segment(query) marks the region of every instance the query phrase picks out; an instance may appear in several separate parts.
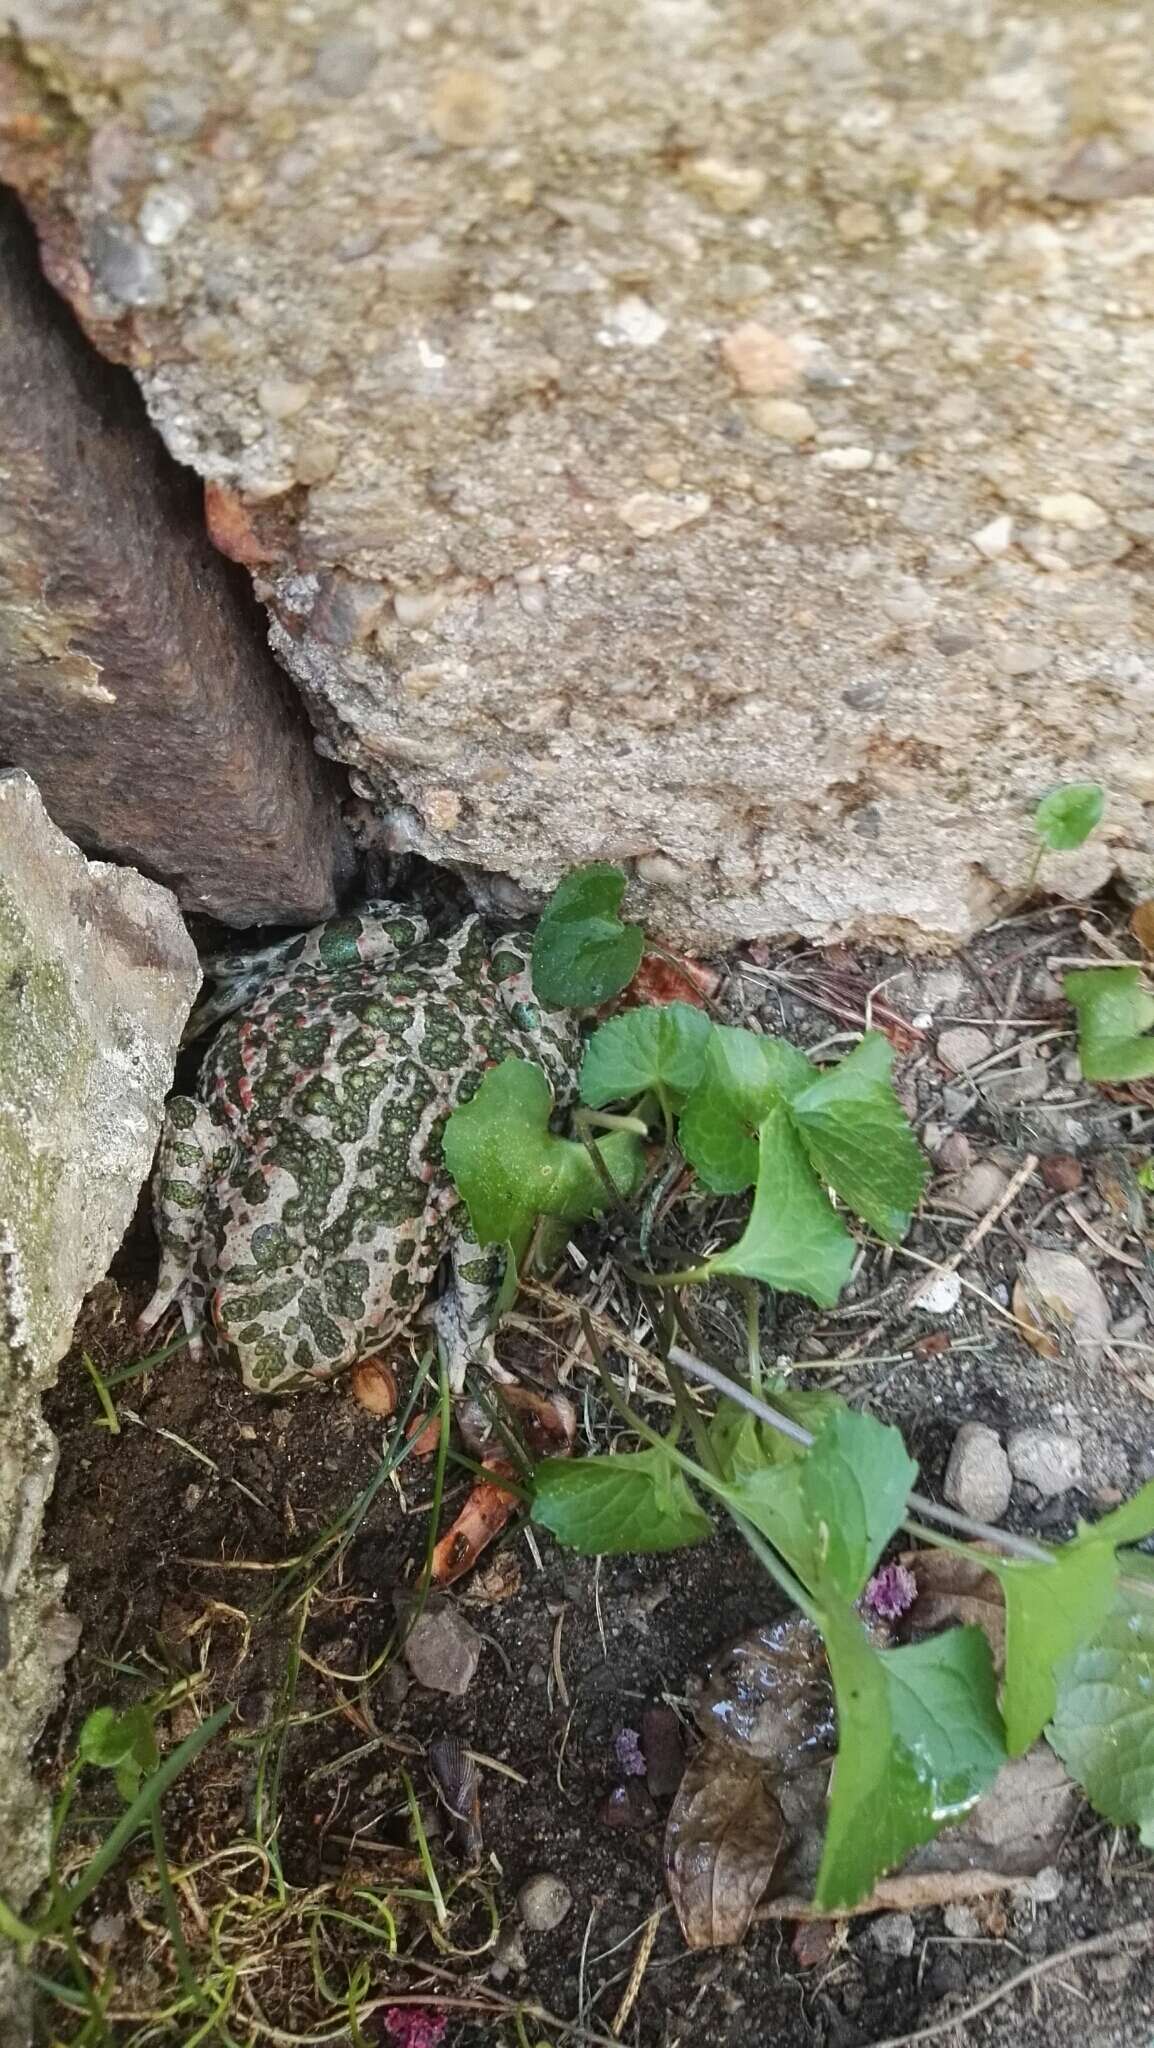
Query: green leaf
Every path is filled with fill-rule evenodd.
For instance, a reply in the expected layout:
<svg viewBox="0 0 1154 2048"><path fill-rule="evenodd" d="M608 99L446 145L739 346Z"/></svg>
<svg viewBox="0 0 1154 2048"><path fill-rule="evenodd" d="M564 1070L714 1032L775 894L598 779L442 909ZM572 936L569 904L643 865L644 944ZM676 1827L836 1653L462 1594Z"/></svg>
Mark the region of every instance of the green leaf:
<svg viewBox="0 0 1154 2048"><path fill-rule="evenodd" d="M1039 802L1034 815L1035 830L1045 846L1052 850L1072 850L1082 845L1100 823L1106 805L1103 787L1094 783L1072 783L1056 787Z"/></svg>
<svg viewBox="0 0 1154 2048"><path fill-rule="evenodd" d="M907 1498L918 1471L896 1429L844 1407L829 1416L810 1450L789 1464L738 1470L722 1495L727 1505L751 1521L785 1558L819 1602L852 1602L859 1596L884 1547L905 1514Z"/></svg>
<svg viewBox="0 0 1154 2048"><path fill-rule="evenodd" d="M1154 1479L1145 1484L1135 1496L1092 1525L1079 1524L1079 1541L1107 1542L1113 1545L1127 1545L1139 1542L1154 1532Z"/></svg>
<svg viewBox="0 0 1154 2048"><path fill-rule="evenodd" d="M97 1708L86 1717L79 1734L77 1752L82 1763L116 1773L118 1788L126 1799L133 1797L142 1777L156 1768L159 1758L152 1713L143 1705L121 1711L108 1707Z"/></svg>
<svg viewBox="0 0 1154 2048"><path fill-rule="evenodd" d="M733 1273L757 1279L778 1290L803 1293L822 1307L833 1306L850 1273L854 1255L853 1242L811 1170L785 1104L779 1101L762 1123L759 1134L757 1186L747 1227L738 1242L708 1262L709 1273Z"/></svg>
<svg viewBox="0 0 1154 2048"><path fill-rule="evenodd" d="M618 993L634 977L642 956L645 938L641 926L623 924L618 915L627 881L623 871L605 863L593 863L569 873L556 888L537 926L532 949L532 981L535 994L547 1007L591 1007Z"/></svg>
<svg viewBox="0 0 1154 2048"><path fill-rule="evenodd" d="M1009 1751L1013 1755L1024 1753L1053 1717L1057 1698L1057 1668L1094 1635L1101 1617L1111 1610L1122 1562L1115 1557L1116 1545L1138 1542L1154 1530L1154 1480L1129 1501L1093 1525L1080 1524L1076 1538L1053 1552L1051 1561L1034 1563L992 1557L986 1561L1002 1587L1006 1618L1006 1650L1002 1705Z"/></svg>
<svg viewBox="0 0 1154 2048"><path fill-rule="evenodd" d="M596 1031L589 1043L581 1070L581 1101L595 1108L654 1090L675 1109L681 1105L699 1082L712 1026L704 1012L688 1004L674 1003L659 1007L643 1007L608 1021Z"/></svg>
<svg viewBox="0 0 1154 2048"><path fill-rule="evenodd" d="M928 1168L891 1082L892 1049L882 1034L871 1033L844 1059L793 1098L790 1107L810 1161L821 1178L887 1242L898 1243L905 1236L925 1182Z"/></svg>
<svg viewBox="0 0 1154 2048"><path fill-rule="evenodd" d="M875 1651L853 1611L834 1609L821 1616L836 1699L839 1749L832 1777L824 1852L816 1886L815 1905L826 1912L854 1904L870 1893L877 1878L950 1822L962 1817L992 1782L1005 1758L990 1649L980 1629L954 1628L919 1644L885 1652Z"/></svg>
<svg viewBox="0 0 1154 2048"><path fill-rule="evenodd" d="M1154 1075L1154 1036L1149 1035L1154 1022L1154 996L1142 987L1141 970L1134 966L1070 971L1064 977L1065 994L1078 1013L1078 1053L1085 1078L1097 1081L1126 1081Z"/></svg>
<svg viewBox="0 0 1154 2048"><path fill-rule="evenodd" d="M537 1215L542 1214L576 1221L600 1212L607 1204L607 1192L585 1145L556 1136L548 1127L554 1101L545 1072L533 1063L510 1057L486 1074L475 1096L452 1113L444 1129L443 1150L447 1167L466 1202L474 1234L481 1245L512 1243L520 1254ZM597 1146L614 1185L626 1195L638 1184L645 1160L640 1140L630 1132L611 1132Z"/></svg>
<svg viewBox="0 0 1154 2048"><path fill-rule="evenodd" d="M789 1464L808 1455L808 1448L768 1424L760 1423L749 1411L724 1395L719 1401L708 1433L721 1479L736 1479L747 1473ZM763 1390L768 1403L816 1436L833 1414L843 1412L847 1406L841 1396L820 1390L795 1390L772 1378Z"/></svg>
<svg viewBox="0 0 1154 2048"><path fill-rule="evenodd" d="M679 1124L679 1143L704 1183L716 1193L739 1193L755 1181L758 1170L757 1134L771 1107L808 1086L816 1071L806 1057L785 1040L763 1037L738 1027L714 1026L707 1042L701 1078L687 1102Z"/></svg>
<svg viewBox="0 0 1154 2048"><path fill-rule="evenodd" d="M1057 1699L1056 1668L1093 1633L1103 1613L1111 1606L1118 1573L1114 1550L1108 1543L1082 1546L1075 1542L1056 1553L1053 1563L1023 1563L989 1559L1002 1589L1006 1622L1006 1647L1002 1705L1009 1754L1023 1754L1052 1719Z"/></svg>
<svg viewBox="0 0 1154 2048"><path fill-rule="evenodd" d="M701 1542L712 1534L712 1523L693 1496L679 1468L666 1452L655 1447L638 1452L573 1460L545 1460L535 1468L532 1520L551 1531L560 1542L584 1555L613 1555L631 1552L665 1552Z"/></svg>
<svg viewBox="0 0 1154 2048"><path fill-rule="evenodd" d="M1119 1825L1136 1825L1143 1845L1154 1849L1154 1571L1148 1592L1126 1586L1118 1591L1113 1609L1093 1639L1072 1655L1058 1672L1058 1701L1047 1738L1103 1816Z"/></svg>

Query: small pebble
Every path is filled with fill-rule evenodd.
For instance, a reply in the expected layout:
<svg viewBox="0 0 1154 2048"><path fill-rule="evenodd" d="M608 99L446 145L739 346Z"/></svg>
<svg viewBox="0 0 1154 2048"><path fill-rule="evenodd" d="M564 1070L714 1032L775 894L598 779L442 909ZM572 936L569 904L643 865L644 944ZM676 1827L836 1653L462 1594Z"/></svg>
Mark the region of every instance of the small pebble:
<svg viewBox="0 0 1154 2048"><path fill-rule="evenodd" d="M518 1909L523 1923L532 1933L547 1933L553 1931L562 1923L572 1907L572 1894L563 1880L551 1873L538 1873L526 1881L519 1890L517 1899Z"/></svg>
<svg viewBox="0 0 1154 2048"><path fill-rule="evenodd" d="M907 1958L912 1955L915 1941L915 1928L912 1916L907 1913L887 1913L878 1916L872 1923L870 1933L876 1947L884 1955L896 1958Z"/></svg>
<svg viewBox="0 0 1154 2048"><path fill-rule="evenodd" d="M1024 1889L1034 1904L1048 1904L1056 1901L1064 1889L1064 1880L1059 1870L1054 1866L1048 1865L1031 1877Z"/></svg>
<svg viewBox="0 0 1154 2048"><path fill-rule="evenodd" d="M831 470L850 473L870 468L874 461L874 450L868 447L856 446L837 446L822 449L815 458L818 464Z"/></svg>
<svg viewBox="0 0 1154 2048"><path fill-rule="evenodd" d="M947 1502L974 1519L986 1522L998 1522L1009 1507L1012 1488L1011 1464L995 1432L984 1424L969 1421L960 1428L952 1446L945 1474L943 1489Z"/></svg>
<svg viewBox="0 0 1154 2048"><path fill-rule="evenodd" d="M764 397L786 391L800 382L804 365L802 356L795 343L755 322L747 322L736 328L722 338L720 348L723 359L741 392L753 397Z"/></svg>
<svg viewBox="0 0 1154 2048"><path fill-rule="evenodd" d="M936 1050L939 1060L952 1073L961 1074L990 1056L994 1048L988 1034L977 1027L964 1025L950 1028L938 1035Z"/></svg>
<svg viewBox="0 0 1154 2048"><path fill-rule="evenodd" d="M1029 676L1038 673L1047 666L1052 658L1052 651L1041 643L1031 642L1007 642L994 649L994 661L1000 672L1009 677Z"/></svg>
<svg viewBox="0 0 1154 2048"><path fill-rule="evenodd" d="M964 1173L956 1177L945 1191L950 1199L976 1216L984 1215L1004 1194L1010 1182L1007 1174L991 1160L978 1160Z"/></svg>
<svg viewBox="0 0 1154 2048"><path fill-rule="evenodd" d="M944 1914L944 1924L949 1934L957 1939L970 1940L975 1939L981 1934L981 1927L977 1916L972 1907L960 1902L956 1902L946 1907Z"/></svg>
<svg viewBox="0 0 1154 2048"><path fill-rule="evenodd" d="M1084 1178L1082 1164L1072 1155L1065 1153L1054 1153L1043 1158L1040 1163L1039 1172L1044 1185L1053 1192L1072 1192L1080 1187Z"/></svg>
<svg viewBox="0 0 1154 2048"><path fill-rule="evenodd" d="M1013 523L1011 517L1003 515L992 520L985 526L970 536L971 543L986 559L993 560L1005 554L1011 545L1013 530Z"/></svg>
<svg viewBox="0 0 1154 2048"><path fill-rule="evenodd" d="M1044 1430L1027 1428L1012 1432L1007 1447L1010 1468L1016 1480L1030 1485L1046 1498L1055 1497L1080 1484L1082 1477L1082 1450L1078 1440L1068 1435Z"/></svg>
<svg viewBox="0 0 1154 2048"><path fill-rule="evenodd" d="M805 405L784 398L764 398L754 402L750 408L750 416L755 426L768 435L791 444L798 445L813 438L816 432L815 417Z"/></svg>
<svg viewBox="0 0 1154 2048"><path fill-rule="evenodd" d="M973 1151L969 1139L961 1131L952 1131L945 1136L934 1152L935 1163L944 1172L955 1174L964 1174L973 1162ZM926 1141L928 1146L930 1137L926 1132Z"/></svg>
<svg viewBox="0 0 1154 2048"><path fill-rule="evenodd" d="M934 1274L927 1279L918 1291L914 1305L920 1312L938 1316L950 1313L957 1305L961 1295L961 1281L956 1272L948 1271Z"/></svg>
<svg viewBox="0 0 1154 2048"><path fill-rule="evenodd" d="M475 1673L482 1649L482 1639L453 1605L429 1604L415 1623L404 1645L404 1659L415 1680L429 1689L456 1696L466 1693Z"/></svg>
<svg viewBox="0 0 1154 2048"><path fill-rule="evenodd" d="M1108 513L1095 501L1082 493L1071 491L1046 496L1039 501L1038 510L1041 519L1050 523L1068 526L1078 531L1086 532L1101 528L1108 523Z"/></svg>

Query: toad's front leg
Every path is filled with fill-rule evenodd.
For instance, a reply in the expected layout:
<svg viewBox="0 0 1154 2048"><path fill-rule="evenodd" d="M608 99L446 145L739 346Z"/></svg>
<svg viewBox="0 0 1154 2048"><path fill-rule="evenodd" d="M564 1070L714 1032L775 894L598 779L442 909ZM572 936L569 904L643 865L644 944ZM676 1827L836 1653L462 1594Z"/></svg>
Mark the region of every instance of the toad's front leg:
<svg viewBox="0 0 1154 2048"><path fill-rule="evenodd" d="M432 1306L431 1317L440 1343L451 1392L460 1395L469 1364L479 1365L496 1381L510 1385L516 1378L499 1364L493 1346L493 1325L503 1279L504 1253L499 1246L481 1248L466 1230L456 1230L450 1244L452 1280Z"/></svg>
<svg viewBox="0 0 1154 2048"><path fill-rule="evenodd" d="M187 1096L174 1096L168 1104L153 1177L153 1207L161 1258L156 1290L139 1317L137 1326L143 1333L153 1328L173 1302L179 1306L193 1359L200 1357L201 1335L210 1290L203 1271L202 1250L205 1246L207 1198L221 1146L229 1144L203 1104Z"/></svg>

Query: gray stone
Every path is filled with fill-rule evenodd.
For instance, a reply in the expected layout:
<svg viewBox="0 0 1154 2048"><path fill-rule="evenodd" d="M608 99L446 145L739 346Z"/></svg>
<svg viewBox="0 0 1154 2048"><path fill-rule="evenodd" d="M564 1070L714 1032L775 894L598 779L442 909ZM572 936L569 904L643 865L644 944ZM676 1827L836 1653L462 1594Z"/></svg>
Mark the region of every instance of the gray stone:
<svg viewBox="0 0 1154 2048"><path fill-rule="evenodd" d="M936 1044L937 1057L950 1073L962 1074L989 1058L994 1049L992 1041L987 1033L978 1027L962 1025L947 1029L939 1034Z"/></svg>
<svg viewBox="0 0 1154 2048"><path fill-rule="evenodd" d="M454 1604L435 1600L428 1603L404 1641L404 1657L413 1678L426 1688L456 1696L466 1692L475 1674L482 1649L482 1640Z"/></svg>
<svg viewBox="0 0 1154 2048"><path fill-rule="evenodd" d="M946 1906L943 1917L947 1932L957 1940L973 1940L979 1937L982 1931L977 1912L970 1906L959 1901Z"/></svg>
<svg viewBox="0 0 1154 2048"><path fill-rule="evenodd" d="M1080 1484L1083 1470L1081 1445L1078 1439L1067 1434L1040 1429L1027 1428L1014 1431L1008 1439L1007 1449L1010 1468L1015 1479L1031 1486L1045 1497L1055 1497Z"/></svg>
<svg viewBox="0 0 1154 2048"><path fill-rule="evenodd" d="M42 1879L46 1866L47 1810L27 1771L28 1751L56 1695L62 1666L76 1645L76 1625L62 1609L63 1576L37 1560L37 1540L55 1469L55 1443L40 1414L40 1397L68 1343L83 1296L103 1276L131 1218L151 1161L181 1030L200 979L195 953L170 893L131 870L88 861L52 824L29 777L9 769L0 773L0 1617L8 1632L8 1663L0 1683L0 1891L18 1910ZM0 1956L0 2012L19 2015L21 1992Z"/></svg>
<svg viewBox="0 0 1154 2048"><path fill-rule="evenodd" d="M35 211L49 269L103 348L132 366L170 450L210 480L217 536L251 569L326 746L384 806L412 818L419 852L545 888L576 861L612 857L635 866L631 906L669 939L720 942L780 931L952 939L973 930L1027 887L1037 797L1057 781L1093 776L1108 788L1107 824L1078 851L1045 855L1042 886L1075 896L1117 874L1144 887L1154 854L1153 671L1142 628L1143 584L1128 562L1151 494L1144 431L1154 370L1154 286L1140 178L1154 78L1154 40L1135 35L1133 0L1023 14L1015 0L944 9L767 0L749 34L736 6L509 0L499 15L473 0L406 20L386 9L230 7L222 0L12 0L0 169ZM139 208L157 185L191 202L170 246L146 242ZM323 591L340 575L377 586L382 608L352 607L343 639ZM1081 163L1085 78L1117 164ZM789 444L757 422L770 420L812 418L813 438ZM1091 196L1052 215L1055 177ZM100 278L88 242L95 220L107 230ZM1021 672L1021 649L1045 651L1044 676ZM917 63L900 64L917 15ZM997 528L992 561L973 543Z"/></svg>
<svg viewBox="0 0 1154 2048"><path fill-rule="evenodd" d="M883 1955L893 1958L907 1958L912 1955L916 1936L914 1921L910 1914L902 1912L879 1914L870 1924L870 1935L875 1945Z"/></svg>
<svg viewBox="0 0 1154 2048"><path fill-rule="evenodd" d="M128 374L103 364L38 271L33 238L10 197L0 200L0 466L6 480L0 510L0 727L3 758L33 773L53 820L85 847L117 856L172 884L184 908L238 924L315 921L331 911L347 859L336 775L316 757L306 719L264 645L261 616L239 573L207 540L202 490L166 456ZM126 305L140 305L120 232L100 228L101 277ZM169 232L174 201L152 194L152 232ZM158 270L160 256L140 243L139 258Z"/></svg>
<svg viewBox="0 0 1154 2048"><path fill-rule="evenodd" d="M1005 1513L1011 1497L1012 1481L1010 1463L995 1432L984 1424L969 1421L959 1429L950 1452L943 1485L946 1500L968 1516L984 1522L997 1522Z"/></svg>
<svg viewBox="0 0 1154 2048"><path fill-rule="evenodd" d="M551 1873L538 1873L524 1883L518 1893L517 1903L522 1922L531 1932L544 1933L551 1932L561 1924L571 1909L573 1900L570 1889L562 1879Z"/></svg>

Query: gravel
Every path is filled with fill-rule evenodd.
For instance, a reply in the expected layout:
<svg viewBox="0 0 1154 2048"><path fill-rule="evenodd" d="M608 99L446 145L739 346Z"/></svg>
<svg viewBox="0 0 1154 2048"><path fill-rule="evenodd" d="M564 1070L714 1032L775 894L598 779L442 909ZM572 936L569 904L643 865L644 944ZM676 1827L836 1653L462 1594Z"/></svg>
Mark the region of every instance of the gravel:
<svg viewBox="0 0 1154 2048"><path fill-rule="evenodd" d="M943 1487L946 1500L960 1511L980 1521L997 1523L1008 1509L1012 1488L1011 1465L996 1433L984 1424L969 1421L959 1429L949 1456Z"/></svg>

